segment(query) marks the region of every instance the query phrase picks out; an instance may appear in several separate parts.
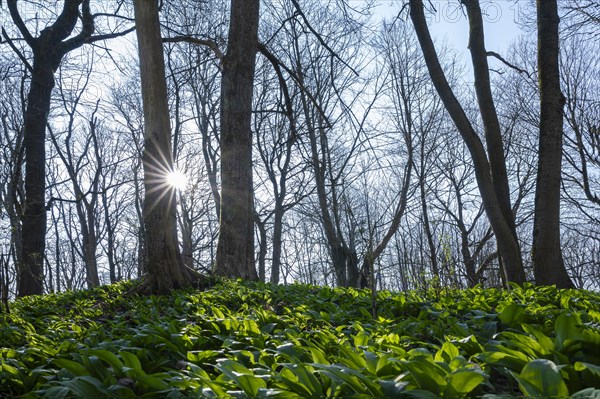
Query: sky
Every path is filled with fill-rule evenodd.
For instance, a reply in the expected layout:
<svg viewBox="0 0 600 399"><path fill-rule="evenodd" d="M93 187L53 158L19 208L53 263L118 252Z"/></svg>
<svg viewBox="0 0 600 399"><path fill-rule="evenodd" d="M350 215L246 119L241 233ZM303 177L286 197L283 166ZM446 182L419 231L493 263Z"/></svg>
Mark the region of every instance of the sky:
<svg viewBox="0 0 600 399"><path fill-rule="evenodd" d="M494 51L504 55L511 43L517 39L521 32L518 22L524 17L520 14L524 9L525 1L505 0L482 0L480 4L484 20L486 48L489 51ZM468 42L468 22L463 10L460 6L459 0L430 0L436 10L434 14L429 16L429 28L436 43L446 42L450 47L455 49L466 61L469 57L467 46ZM376 0L376 13L387 19L393 19L401 8L405 0ZM357 2L362 0L352 0Z"/></svg>

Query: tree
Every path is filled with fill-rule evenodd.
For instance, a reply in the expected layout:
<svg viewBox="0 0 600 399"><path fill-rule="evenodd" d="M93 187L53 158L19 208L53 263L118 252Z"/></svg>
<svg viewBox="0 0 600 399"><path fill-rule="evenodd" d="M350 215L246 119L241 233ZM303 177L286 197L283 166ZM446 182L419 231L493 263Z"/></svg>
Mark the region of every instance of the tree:
<svg viewBox="0 0 600 399"><path fill-rule="evenodd" d="M560 288L572 288L573 284L566 271L562 255L560 237L560 212L563 124L563 111L565 100L560 87L559 56L559 21L557 0L537 0L538 48L538 76L540 92L540 117L537 178L536 183L535 208L532 255L536 284L555 284Z"/></svg>
<svg viewBox="0 0 600 399"><path fill-rule="evenodd" d="M16 47L3 27L2 34L26 65L31 75L31 81L27 98L27 106L24 117L25 179L25 191L23 223L22 262L19 266L18 295L23 296L43 293L44 284L43 263L45 248L46 220L45 193L45 135L50 107L52 90L55 84L54 74L66 54L84 44L112 38L130 31L93 36L95 29L95 18L90 9L90 0L65 0L61 11L52 24L48 24L35 38L22 18L17 5L17 0L7 0L8 9L14 24L33 53L33 62L30 64L26 57ZM73 35L79 21L81 25L78 33Z"/></svg>
<svg viewBox="0 0 600 399"><path fill-rule="evenodd" d="M221 95L221 184L220 229L218 241L215 273L219 275L252 279L258 278L254 262L254 223L251 115L256 52L258 43L259 0L232 0L227 52L223 60Z"/></svg>
<svg viewBox="0 0 600 399"><path fill-rule="evenodd" d="M441 67L425 18L422 0L410 0L410 14L432 81L448 112L468 148L475 167L476 178L486 212L494 231L508 280L519 283L525 282L525 277L520 248L517 238L514 217L511 207L508 182L501 133L490 88L489 70L484 42L483 22L479 2L475 0L463 0L462 4L466 5L470 26L469 45L475 77L475 87L486 138L487 152L477 133L451 88Z"/></svg>
<svg viewBox="0 0 600 399"><path fill-rule="evenodd" d="M88 72L83 79L82 87L73 93L67 93L64 82L59 85L62 105L67 115L66 131L64 137L64 148L59 144L57 134L49 127L50 137L71 181L73 195L80 227L82 246L83 263L85 267L87 288L92 288L100 284L97 258L99 214L98 206L100 190L100 177L102 170L102 160L99 154L100 147L97 138L98 120L97 115L98 103L89 117L89 134L73 137L75 130L82 127L76 124L76 115L81 104L83 94L88 86L90 74ZM76 154L76 141L80 137L83 141L80 154ZM53 196L48 204L49 208L55 199ZM63 80L61 71L61 81ZM88 174L86 169L90 169Z"/></svg>
<svg viewBox="0 0 600 399"><path fill-rule="evenodd" d="M24 185L22 172L24 160L23 135L23 115L25 107L25 96L24 91L26 74L11 76L8 72L11 67L7 65L2 65L2 80L0 84L0 146L1 150L0 157L0 219L8 218L8 225L1 225L4 231L3 235L10 245L2 245L3 265L7 276L3 283L9 284L8 269L11 259L13 268L9 273L15 276L12 280L16 279L19 271L14 264L20 264L22 244L22 205L24 193Z"/></svg>
<svg viewBox="0 0 600 399"><path fill-rule="evenodd" d="M175 188L166 183L168 175L173 171L173 157L164 60L157 0L134 0L134 7L140 64L140 70L144 115L144 150L143 155L144 177L144 198L143 217L146 251L146 274L144 284L140 290L163 295L173 289L188 286L193 278L183 262L177 240L176 205Z"/></svg>

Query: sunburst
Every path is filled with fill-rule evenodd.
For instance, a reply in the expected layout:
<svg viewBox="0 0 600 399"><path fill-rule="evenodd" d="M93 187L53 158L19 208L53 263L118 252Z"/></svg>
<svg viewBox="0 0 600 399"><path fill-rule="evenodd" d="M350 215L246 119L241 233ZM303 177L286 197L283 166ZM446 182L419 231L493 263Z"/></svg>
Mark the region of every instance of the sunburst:
<svg viewBox="0 0 600 399"><path fill-rule="evenodd" d="M166 178L169 185L177 190L181 191L185 189L187 185L187 176L182 172L175 168L167 174Z"/></svg>
<svg viewBox="0 0 600 399"><path fill-rule="evenodd" d="M176 192L185 189L187 184L187 178L184 173L180 171L160 152L158 159L150 155L150 160L145 162L144 168L145 178L145 188L152 199L152 204L149 204L151 209L153 209L167 197L169 208L176 199Z"/></svg>

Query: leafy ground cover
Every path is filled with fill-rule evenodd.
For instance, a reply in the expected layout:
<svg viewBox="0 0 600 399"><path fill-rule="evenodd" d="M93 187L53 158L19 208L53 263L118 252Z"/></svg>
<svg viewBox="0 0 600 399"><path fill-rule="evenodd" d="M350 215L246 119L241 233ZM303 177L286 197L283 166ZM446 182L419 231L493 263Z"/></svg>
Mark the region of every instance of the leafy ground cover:
<svg viewBox="0 0 600 399"><path fill-rule="evenodd" d="M503 398L529 396L547 397L600 398L600 350L600 294L577 290L558 290L552 287L514 286L508 291L492 289L446 290L398 293L380 292L377 299L377 318L372 318L370 291L298 285L282 286L236 281L221 281L205 291L178 291L167 297L123 297L134 283L123 283L92 290L25 298L12 303L12 313L1 315L2 381L0 396L32 398L84 398L321 397L449 398L470 397Z"/></svg>

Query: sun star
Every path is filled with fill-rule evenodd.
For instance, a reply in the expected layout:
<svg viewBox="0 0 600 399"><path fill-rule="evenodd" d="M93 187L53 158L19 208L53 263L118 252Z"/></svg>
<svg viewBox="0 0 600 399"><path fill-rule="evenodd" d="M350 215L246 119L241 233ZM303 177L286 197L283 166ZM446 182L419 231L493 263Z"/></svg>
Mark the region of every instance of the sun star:
<svg viewBox="0 0 600 399"><path fill-rule="evenodd" d="M167 184L174 188L178 190L184 190L186 186L187 182L187 178L184 173L181 172L175 169L167 174Z"/></svg>

